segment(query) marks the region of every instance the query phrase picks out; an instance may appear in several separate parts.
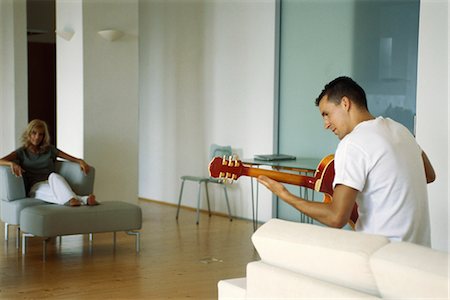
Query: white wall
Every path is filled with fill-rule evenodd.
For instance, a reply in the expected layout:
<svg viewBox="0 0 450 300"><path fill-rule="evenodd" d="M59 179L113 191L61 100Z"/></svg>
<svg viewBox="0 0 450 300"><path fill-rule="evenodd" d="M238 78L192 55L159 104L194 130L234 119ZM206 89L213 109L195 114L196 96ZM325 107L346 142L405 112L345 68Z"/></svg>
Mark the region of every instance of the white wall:
<svg viewBox="0 0 450 300"><path fill-rule="evenodd" d="M19 138L21 134L26 127L28 119L27 102L28 97L27 88L27 59L26 14L26 2L23 0L2 0L0 3L0 157L4 156L20 146Z"/></svg>
<svg viewBox="0 0 450 300"><path fill-rule="evenodd" d="M76 0L69 1L59 0L57 11L57 29L73 29L75 34L70 42L57 38L57 52L59 65L57 77L58 87L58 147L72 154L84 157L85 160L96 168L95 194L100 201L114 201L137 202L138 188L138 39L138 0L123 1L119 0L92 0L88 1ZM96 32L106 29L116 29L124 32L124 36L118 40L111 42L102 39Z"/></svg>
<svg viewBox="0 0 450 300"><path fill-rule="evenodd" d="M275 0L249 1L173 1L143 0L140 5L140 147L139 197L177 203L181 175L207 175L209 144L214 143L225 145L229 144L240 157L251 157L256 153L271 153L273 143L273 124ZM251 219L251 195L249 178L244 178L230 187L230 196L233 215ZM271 215L271 195L266 191L261 190L260 201L260 219L267 220ZM182 205L196 207L197 184L186 184ZM211 188L212 210L226 213L226 208L221 190ZM202 207L207 208L204 201Z"/></svg>
<svg viewBox="0 0 450 300"><path fill-rule="evenodd" d="M449 32L448 21L449 9L448 2L444 0L422 0L420 8L419 43L417 106L417 140L429 157L435 169L437 176L437 180L428 186L430 207L432 242L433 249L449 250L449 201L449 167L448 163L449 149L449 126L448 122L449 110L449 96L448 89L449 75L448 71L449 53Z"/></svg>

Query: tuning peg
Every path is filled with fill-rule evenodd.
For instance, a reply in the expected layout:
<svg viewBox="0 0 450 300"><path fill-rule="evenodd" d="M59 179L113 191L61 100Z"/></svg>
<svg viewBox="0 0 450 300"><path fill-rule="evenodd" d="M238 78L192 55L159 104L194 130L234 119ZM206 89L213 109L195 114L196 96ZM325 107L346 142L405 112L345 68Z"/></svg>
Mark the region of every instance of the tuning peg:
<svg viewBox="0 0 450 300"><path fill-rule="evenodd" d="M227 165L226 155L223 155L222 161L222 165Z"/></svg>
<svg viewBox="0 0 450 300"><path fill-rule="evenodd" d="M239 161L237 160L239 160L239 156L237 154L233 154L233 156L232 160L234 160L234 165L235 167L239 167L240 165Z"/></svg>
<svg viewBox="0 0 450 300"><path fill-rule="evenodd" d="M228 164L229 167L233 167L234 165L232 160L230 156L230 158Z"/></svg>

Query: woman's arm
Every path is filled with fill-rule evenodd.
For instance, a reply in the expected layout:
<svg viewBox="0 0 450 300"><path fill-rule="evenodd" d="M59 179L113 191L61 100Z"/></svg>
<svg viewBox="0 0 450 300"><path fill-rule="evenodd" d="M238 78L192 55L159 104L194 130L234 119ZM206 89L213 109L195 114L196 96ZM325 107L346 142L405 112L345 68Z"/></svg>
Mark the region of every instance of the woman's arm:
<svg viewBox="0 0 450 300"><path fill-rule="evenodd" d="M79 163L81 169L85 175L88 173L89 173L90 167L84 160L77 158L66 153L58 149L57 156L58 157L65 159L72 162Z"/></svg>
<svg viewBox="0 0 450 300"><path fill-rule="evenodd" d="M20 165L13 161L17 159L17 155L15 151L12 152L6 156L0 159L0 165L9 166L11 169L12 173L16 176L22 176L22 174L24 171Z"/></svg>

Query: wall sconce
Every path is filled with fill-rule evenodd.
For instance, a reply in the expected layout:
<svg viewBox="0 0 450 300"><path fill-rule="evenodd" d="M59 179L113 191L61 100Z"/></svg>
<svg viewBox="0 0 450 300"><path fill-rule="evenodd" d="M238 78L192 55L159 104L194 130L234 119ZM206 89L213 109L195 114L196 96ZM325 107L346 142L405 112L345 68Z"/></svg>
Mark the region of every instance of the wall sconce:
<svg viewBox="0 0 450 300"><path fill-rule="evenodd" d="M111 42L112 41L116 40L123 36L124 33L118 30L114 30L110 29L111 30L106 30L98 31L97 33L104 39Z"/></svg>
<svg viewBox="0 0 450 300"><path fill-rule="evenodd" d="M74 34L74 31L70 30L64 30L60 31L56 30L55 33L60 37L67 41L70 41L72 38Z"/></svg>

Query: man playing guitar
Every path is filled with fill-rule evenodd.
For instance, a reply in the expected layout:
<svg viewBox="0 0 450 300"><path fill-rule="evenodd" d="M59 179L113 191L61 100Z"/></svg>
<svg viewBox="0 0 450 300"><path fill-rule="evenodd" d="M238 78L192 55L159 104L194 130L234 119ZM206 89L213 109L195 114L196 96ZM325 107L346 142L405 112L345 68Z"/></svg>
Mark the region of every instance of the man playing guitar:
<svg viewBox="0 0 450 300"><path fill-rule="evenodd" d="M426 184L435 181L435 173L429 160L415 140L414 136L402 125L388 118L379 117L375 118L368 110L365 92L355 81L347 77L339 77L327 84L315 102L323 118L325 129L331 130L340 140L334 159L335 170L333 200L329 202L314 202L303 199L290 193L283 184L264 175L258 176L258 181L287 203L303 213L328 226L340 228L347 224L356 202L358 206L358 219L355 225L356 231L383 235L394 241L408 241L430 247L430 227Z"/></svg>

